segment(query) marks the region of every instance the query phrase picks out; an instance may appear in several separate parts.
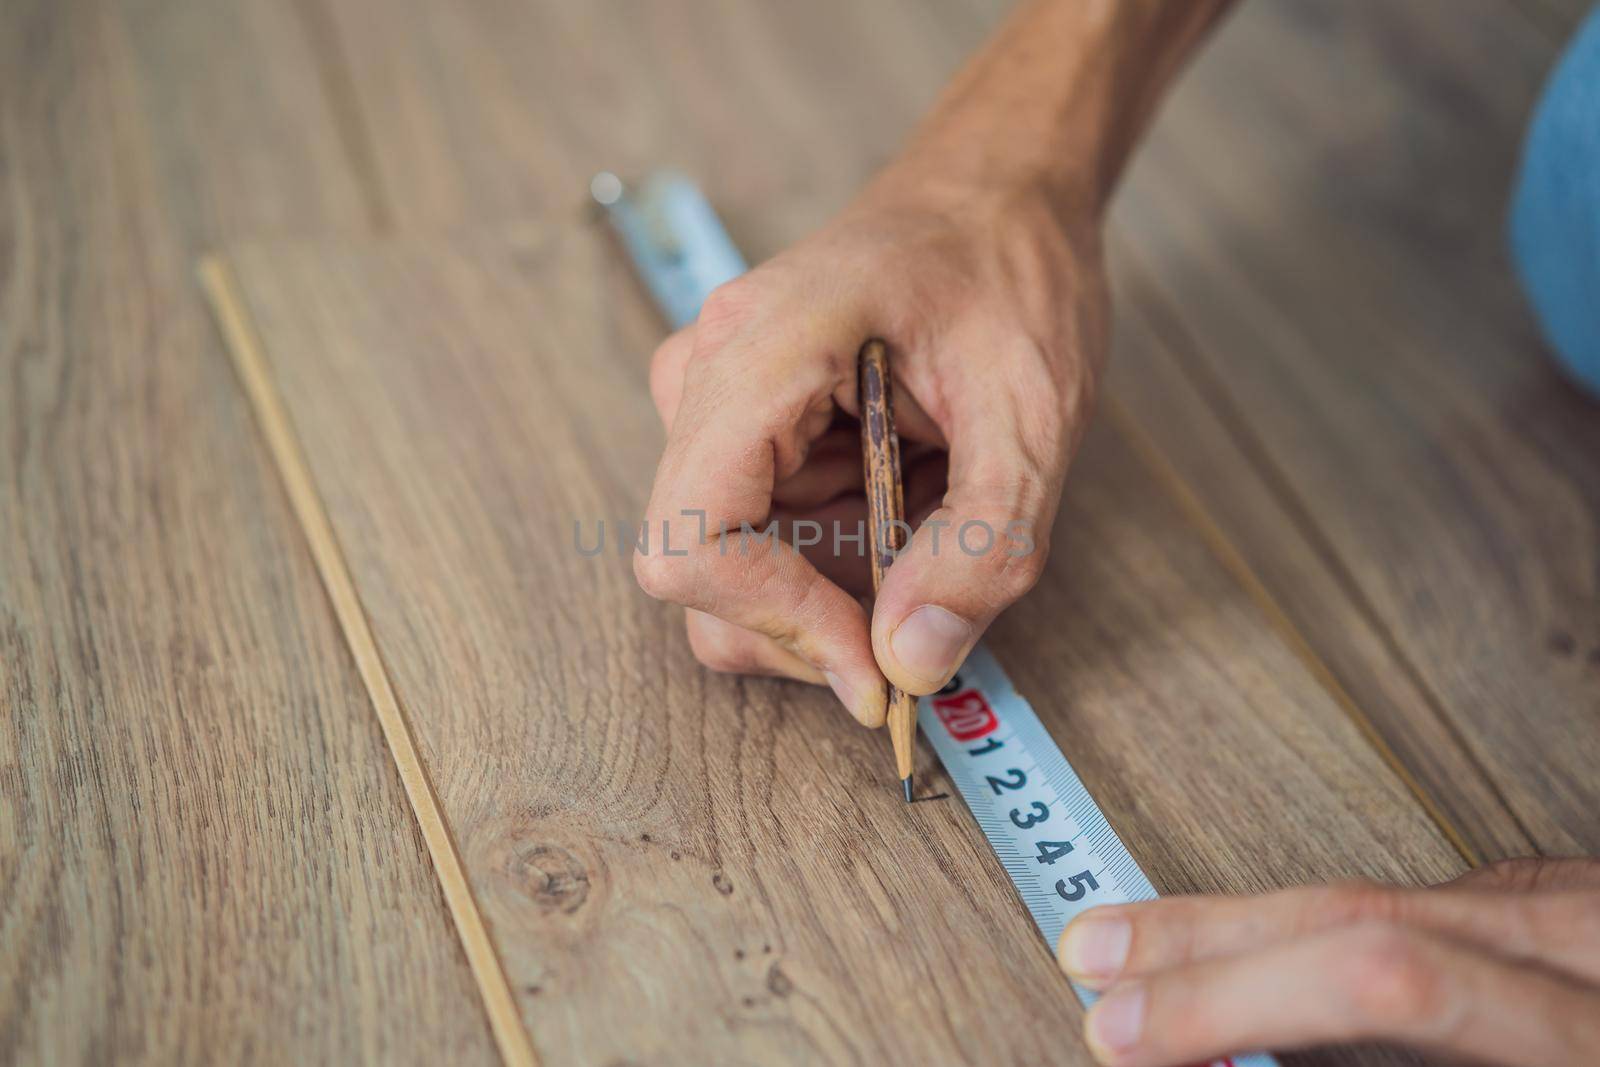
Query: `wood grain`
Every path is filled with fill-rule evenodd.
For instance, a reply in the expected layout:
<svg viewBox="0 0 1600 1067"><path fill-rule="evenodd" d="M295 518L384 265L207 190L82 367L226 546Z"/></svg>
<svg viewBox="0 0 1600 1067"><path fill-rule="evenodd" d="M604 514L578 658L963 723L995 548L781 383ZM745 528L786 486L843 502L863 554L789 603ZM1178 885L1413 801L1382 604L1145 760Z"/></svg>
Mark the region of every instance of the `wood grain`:
<svg viewBox="0 0 1600 1067"><path fill-rule="evenodd" d="M629 177L657 167L678 167L701 181L741 248L761 259L807 232L844 204L896 147L951 74L1011 5L1005 0L883 0L870 4L825 0L803 4L616 0L546 4L437 4L422 0L343 0L327 5L341 51L348 59L355 106L368 126L383 187L414 229L563 215L583 200L589 177L603 168Z"/></svg>
<svg viewBox="0 0 1600 1067"><path fill-rule="evenodd" d="M246 248L227 260L280 388L390 675L538 1051L551 1062L920 1061L1084 1062L1076 1005L999 866L958 801L903 804L885 785L886 739L845 721L822 691L784 682L708 675L693 663L676 613L637 592L610 522L639 514L660 442L642 366L654 334L603 239L574 226L497 239ZM1450 876L1463 865L1406 791L1268 625L1118 434L1097 429L1073 478L1052 566L1040 590L998 626L993 645L1152 877L1163 890L1250 889L1361 874L1412 882ZM609 524L605 551L585 557L599 518Z"/></svg>
<svg viewBox="0 0 1600 1067"><path fill-rule="evenodd" d="M1350 585L1328 553L1319 531L1252 448L1253 439L1238 432L1249 420L1216 394L1212 380L1193 378L1194 365L1183 358L1186 339L1169 300L1151 281L1142 261L1124 241L1113 240L1119 308L1109 394L1132 410L1195 500L1202 524L1216 528L1288 623L1327 668L1331 687L1346 694L1361 716L1373 724L1383 746L1395 752L1471 859L1482 860L1530 854L1536 847L1399 650L1381 621Z"/></svg>
<svg viewBox="0 0 1600 1067"><path fill-rule="evenodd" d="M1119 204L1126 334L1117 387L1392 746L1481 854L1593 851L1600 846L1600 587L1600 422L1593 403L1562 382L1541 350L1503 257L1503 211L1522 122L1554 50L1546 36L1499 4L1284 4L1245 7L1195 69L1156 131ZM1271 94L1254 90L1285 69Z"/></svg>
<svg viewBox="0 0 1600 1067"><path fill-rule="evenodd" d="M434 791L417 751L412 728L397 700L357 594L301 452L230 273L216 259L208 259L200 265L201 281L216 313L241 380L303 530L383 732L483 1000L503 1060L514 1067L536 1062L499 961L491 944Z"/></svg>
<svg viewBox="0 0 1600 1067"><path fill-rule="evenodd" d="M360 193L345 178L296 26L272 3L185 5L9 2L0 34L0 1063L478 1061L493 1056L480 1006L365 696L191 276L197 247L248 232L359 230Z"/></svg>

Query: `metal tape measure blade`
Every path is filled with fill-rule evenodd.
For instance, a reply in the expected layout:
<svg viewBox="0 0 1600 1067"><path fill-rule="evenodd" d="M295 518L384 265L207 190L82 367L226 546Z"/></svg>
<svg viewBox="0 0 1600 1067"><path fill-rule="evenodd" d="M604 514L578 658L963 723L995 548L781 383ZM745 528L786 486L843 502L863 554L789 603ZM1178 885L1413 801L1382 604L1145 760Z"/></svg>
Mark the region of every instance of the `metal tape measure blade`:
<svg viewBox="0 0 1600 1067"><path fill-rule="evenodd" d="M1045 940L1053 946L1071 917L1095 905L1155 899L1157 895L1027 702L1017 693L992 655L979 645L946 689L919 702L919 723L995 851L1004 861Z"/></svg>

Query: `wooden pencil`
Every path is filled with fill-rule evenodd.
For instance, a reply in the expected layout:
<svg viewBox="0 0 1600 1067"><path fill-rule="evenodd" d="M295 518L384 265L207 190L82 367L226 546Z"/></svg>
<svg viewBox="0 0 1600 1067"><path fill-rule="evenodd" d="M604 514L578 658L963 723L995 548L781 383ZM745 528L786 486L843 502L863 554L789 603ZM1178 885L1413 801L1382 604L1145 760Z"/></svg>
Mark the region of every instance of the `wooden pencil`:
<svg viewBox="0 0 1600 1067"><path fill-rule="evenodd" d="M885 572L893 563L897 552L905 547L911 532L905 520L899 444L894 424L892 390L888 351L883 341L872 338L860 350L858 381L865 483L869 514L870 564L874 593L880 589ZM905 799L909 804L913 797L913 757L916 722L916 699L890 684L887 693L887 723Z"/></svg>

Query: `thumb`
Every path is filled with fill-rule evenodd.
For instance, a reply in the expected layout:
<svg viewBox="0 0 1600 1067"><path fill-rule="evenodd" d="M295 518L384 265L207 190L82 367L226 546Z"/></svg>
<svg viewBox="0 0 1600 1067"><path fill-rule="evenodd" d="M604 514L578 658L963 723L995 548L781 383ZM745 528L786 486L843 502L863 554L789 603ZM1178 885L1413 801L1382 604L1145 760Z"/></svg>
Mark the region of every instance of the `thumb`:
<svg viewBox="0 0 1600 1067"><path fill-rule="evenodd" d="M906 692L925 696L946 684L995 617L1034 586L1043 572L1049 544L1049 532L1059 501L1066 456L1040 463L1012 443L965 454L959 443L952 442L950 484L942 506L927 517L886 573L873 610L872 636L875 659L890 682Z"/></svg>

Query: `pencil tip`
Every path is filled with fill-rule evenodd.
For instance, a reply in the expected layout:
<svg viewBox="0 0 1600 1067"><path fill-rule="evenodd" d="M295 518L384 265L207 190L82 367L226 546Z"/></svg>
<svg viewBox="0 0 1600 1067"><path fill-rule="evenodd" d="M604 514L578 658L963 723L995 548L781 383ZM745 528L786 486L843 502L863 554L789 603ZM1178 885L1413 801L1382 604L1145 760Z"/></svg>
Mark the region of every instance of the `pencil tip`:
<svg viewBox="0 0 1600 1067"><path fill-rule="evenodd" d="M909 775L902 779L902 783L905 802L909 804L913 801L913 776Z"/></svg>

